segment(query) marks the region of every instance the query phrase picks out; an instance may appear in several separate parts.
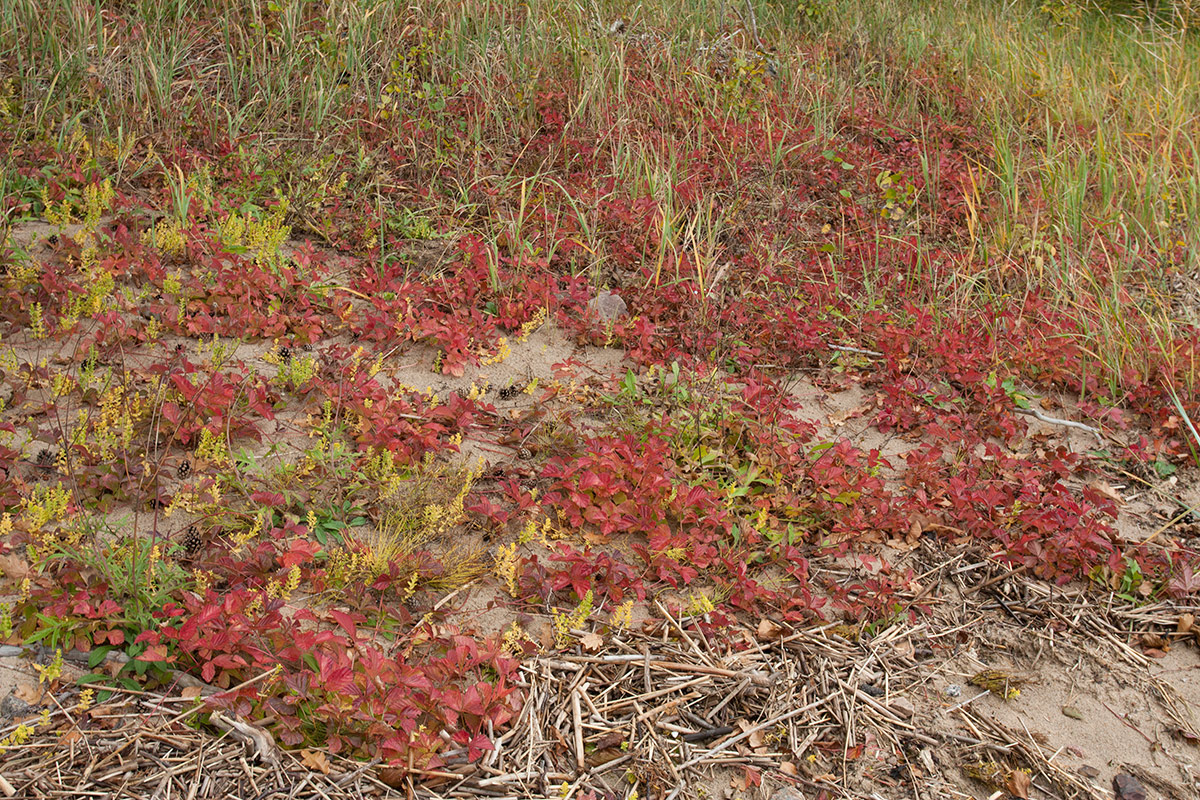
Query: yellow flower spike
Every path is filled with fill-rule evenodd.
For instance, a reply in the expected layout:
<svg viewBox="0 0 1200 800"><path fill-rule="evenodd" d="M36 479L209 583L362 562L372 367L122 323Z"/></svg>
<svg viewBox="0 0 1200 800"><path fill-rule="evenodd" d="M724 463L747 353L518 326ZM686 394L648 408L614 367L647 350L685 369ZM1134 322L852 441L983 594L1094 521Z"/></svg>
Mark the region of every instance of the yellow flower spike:
<svg viewBox="0 0 1200 800"><path fill-rule="evenodd" d="M610 628L618 629L625 629L632 625L632 612L634 603L631 599L623 603L614 610L610 616L609 621Z"/></svg>
<svg viewBox="0 0 1200 800"><path fill-rule="evenodd" d="M495 563L493 569L498 578L502 580L508 593L515 599L518 595L518 566L519 562L516 543L498 546Z"/></svg>
<svg viewBox="0 0 1200 800"><path fill-rule="evenodd" d="M46 338L47 334L43 317L43 309L41 303L32 303L29 310L30 322L30 335L32 339L39 340Z"/></svg>

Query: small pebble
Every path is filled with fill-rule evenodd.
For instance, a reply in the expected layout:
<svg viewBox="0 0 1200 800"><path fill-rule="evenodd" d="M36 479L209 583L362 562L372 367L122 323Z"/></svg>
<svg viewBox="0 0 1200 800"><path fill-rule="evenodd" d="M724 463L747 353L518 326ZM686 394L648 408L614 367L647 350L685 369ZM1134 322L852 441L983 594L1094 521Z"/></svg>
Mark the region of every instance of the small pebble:
<svg viewBox="0 0 1200 800"><path fill-rule="evenodd" d="M956 684L949 684L944 690L945 696L952 698L959 698L962 694L962 687Z"/></svg>
<svg viewBox="0 0 1200 800"><path fill-rule="evenodd" d="M601 321L607 322L615 320L628 315L628 306L620 296L610 291L602 290L588 304L589 309L598 315Z"/></svg>

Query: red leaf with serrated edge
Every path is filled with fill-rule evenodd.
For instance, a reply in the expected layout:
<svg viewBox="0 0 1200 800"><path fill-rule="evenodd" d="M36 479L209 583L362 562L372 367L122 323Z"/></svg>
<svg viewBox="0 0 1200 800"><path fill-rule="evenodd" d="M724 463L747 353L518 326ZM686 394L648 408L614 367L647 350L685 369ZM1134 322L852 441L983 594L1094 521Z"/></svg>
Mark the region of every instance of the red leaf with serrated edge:
<svg viewBox="0 0 1200 800"><path fill-rule="evenodd" d="M585 490L596 487L602 486L603 482L599 475L591 471L586 471L579 477L578 485L581 490Z"/></svg>
<svg viewBox="0 0 1200 800"><path fill-rule="evenodd" d="M336 609L330 609L329 614L337 623L341 627L349 634L352 640L357 640L357 627L353 618L348 614Z"/></svg>
<svg viewBox="0 0 1200 800"><path fill-rule="evenodd" d="M279 562L283 568L289 569L293 566L311 562L315 556L321 549L319 543L306 539L294 539L289 543L287 551L279 556Z"/></svg>
<svg viewBox="0 0 1200 800"><path fill-rule="evenodd" d="M175 657L170 655L165 645L160 644L156 644L150 646L142 653L136 657L136 660L146 662L164 662L171 663L175 661Z"/></svg>
<svg viewBox="0 0 1200 800"><path fill-rule="evenodd" d="M1200 591L1200 575L1196 574L1191 564L1185 564L1180 568L1180 574L1175 578L1171 580L1168 586L1169 591L1175 598L1183 598L1195 592Z"/></svg>
<svg viewBox="0 0 1200 800"><path fill-rule="evenodd" d="M479 734L474 737L468 745L468 761L471 762L475 761L485 753L494 750L494 745L486 736Z"/></svg>

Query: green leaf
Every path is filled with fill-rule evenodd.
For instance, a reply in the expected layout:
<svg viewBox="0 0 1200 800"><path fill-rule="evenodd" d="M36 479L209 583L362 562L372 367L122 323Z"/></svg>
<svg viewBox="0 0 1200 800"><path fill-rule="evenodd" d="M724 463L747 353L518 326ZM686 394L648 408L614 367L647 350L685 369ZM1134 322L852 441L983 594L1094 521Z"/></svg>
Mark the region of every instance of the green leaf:
<svg viewBox="0 0 1200 800"><path fill-rule="evenodd" d="M626 374L622 382L622 390L629 395L632 396L636 394L637 384L636 377L631 368L629 369Z"/></svg>
<svg viewBox="0 0 1200 800"><path fill-rule="evenodd" d="M88 663L89 668L94 668L104 661L108 653L115 649L110 645L106 645L94 648L89 654Z"/></svg>
<svg viewBox="0 0 1200 800"><path fill-rule="evenodd" d="M76 683L80 685L88 685L111 680L111 676L101 673L89 673L81 676L77 679Z"/></svg>
<svg viewBox="0 0 1200 800"><path fill-rule="evenodd" d="M1160 477L1167 477L1173 474L1177 471L1177 467L1169 462L1160 459L1154 462L1152 466Z"/></svg>
<svg viewBox="0 0 1200 800"><path fill-rule="evenodd" d="M844 491L835 497L831 498L831 502L837 503L843 505L850 505L861 496L860 492L847 490L849 491Z"/></svg>

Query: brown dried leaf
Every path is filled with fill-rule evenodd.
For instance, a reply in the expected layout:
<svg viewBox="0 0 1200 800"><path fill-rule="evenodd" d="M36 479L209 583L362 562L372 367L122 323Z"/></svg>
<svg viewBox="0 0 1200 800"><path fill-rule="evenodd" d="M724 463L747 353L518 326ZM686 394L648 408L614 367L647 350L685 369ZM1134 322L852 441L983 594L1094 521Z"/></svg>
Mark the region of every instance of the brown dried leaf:
<svg viewBox="0 0 1200 800"><path fill-rule="evenodd" d="M1177 622L1176 631L1181 634L1186 634L1193 630L1195 619L1194 615L1190 613L1182 613Z"/></svg>
<svg viewBox="0 0 1200 800"><path fill-rule="evenodd" d="M839 413L831 414L828 418L828 423L831 428L836 428L845 424L849 419L859 417L871 410L873 406L868 404L855 407Z"/></svg>
<svg viewBox="0 0 1200 800"><path fill-rule="evenodd" d="M580 638L580 642L583 648L586 652L596 652L603 648L604 644L604 639L600 634L593 632L588 632Z"/></svg>
<svg viewBox="0 0 1200 800"><path fill-rule="evenodd" d="M32 575L30 564L25 558L14 553L4 555L0 555L0 575L11 579L17 583Z"/></svg>
<svg viewBox="0 0 1200 800"><path fill-rule="evenodd" d="M1149 632L1141 634L1141 642L1144 647L1162 649L1166 647L1167 643L1164 637L1156 633Z"/></svg>
<svg viewBox="0 0 1200 800"><path fill-rule="evenodd" d="M763 641L775 641L782 635L784 628L777 623L767 618L763 618L758 625L756 632L756 636Z"/></svg>
<svg viewBox="0 0 1200 800"><path fill-rule="evenodd" d="M1029 789L1031 785L1031 778L1029 774L1021 770L1014 770L1009 773L1005 782L1005 786L1008 792L1014 797L1024 800L1028 800L1029 796Z"/></svg>
<svg viewBox="0 0 1200 800"><path fill-rule="evenodd" d="M404 788L405 782L405 777L409 774L407 770L403 768L382 767L377 771L377 776L381 782L394 789L400 789Z"/></svg>
<svg viewBox="0 0 1200 800"><path fill-rule="evenodd" d="M202 691L201 687L197 686L191 686L181 689L180 696L185 699L193 699L197 698L201 695Z"/></svg>
<svg viewBox="0 0 1200 800"><path fill-rule="evenodd" d="M1119 492L1106 482L1098 479L1089 483L1088 487L1099 494L1111 500L1118 506L1122 506L1126 503Z"/></svg>
<svg viewBox="0 0 1200 800"><path fill-rule="evenodd" d="M300 754L302 763L312 771L319 772L324 775L328 775L331 769L329 761L325 752L305 749Z"/></svg>
<svg viewBox="0 0 1200 800"><path fill-rule="evenodd" d="M624 732L620 730L613 730L602 736L595 744L597 751L619 746L625 740L626 736Z"/></svg>
<svg viewBox="0 0 1200 800"><path fill-rule="evenodd" d="M44 690L40 684L20 683L16 687L13 693L17 699L31 706L40 704L44 697Z"/></svg>

